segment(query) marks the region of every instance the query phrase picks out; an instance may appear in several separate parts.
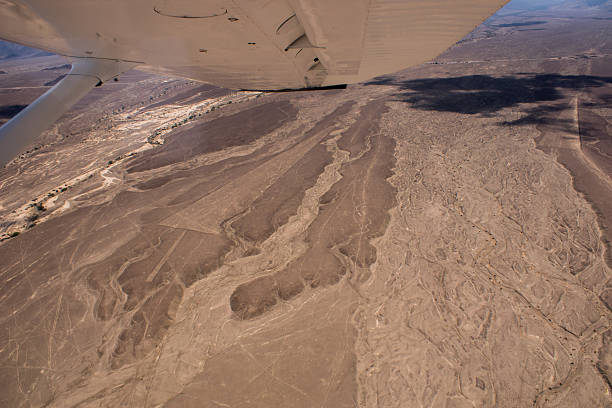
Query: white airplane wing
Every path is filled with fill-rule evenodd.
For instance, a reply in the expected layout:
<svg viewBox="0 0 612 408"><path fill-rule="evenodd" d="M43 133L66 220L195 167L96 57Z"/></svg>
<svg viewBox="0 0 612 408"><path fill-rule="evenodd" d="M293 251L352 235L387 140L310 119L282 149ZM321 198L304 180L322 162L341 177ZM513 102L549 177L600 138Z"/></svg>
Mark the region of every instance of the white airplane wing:
<svg viewBox="0 0 612 408"><path fill-rule="evenodd" d="M505 4L508 0L0 0L0 38L80 60L88 60L74 75L86 76L85 65L92 70L90 81L74 81L63 93L73 95L63 108L88 89L134 66L166 74L188 78L229 88L270 90L314 88L358 82L430 60L463 37ZM43 100L36 113L39 122L54 122L62 112L57 108L49 115L44 114L51 103ZM2 144L15 131L0 128L0 164L7 160L4 150L15 156L15 151ZM18 130L30 141L37 130ZM27 108L12 120L23 121L28 114Z"/></svg>

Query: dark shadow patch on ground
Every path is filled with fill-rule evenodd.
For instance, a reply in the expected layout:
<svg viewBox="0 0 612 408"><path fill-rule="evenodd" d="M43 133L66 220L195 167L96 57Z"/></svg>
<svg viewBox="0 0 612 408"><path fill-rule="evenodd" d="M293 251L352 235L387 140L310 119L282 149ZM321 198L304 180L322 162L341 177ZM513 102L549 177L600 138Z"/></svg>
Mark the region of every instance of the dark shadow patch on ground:
<svg viewBox="0 0 612 408"><path fill-rule="evenodd" d="M450 112L474 115L491 116L502 109L530 103L539 104L538 106L525 109L526 116L516 121L499 123L503 125L522 125L554 121L556 125L564 125L561 121L556 120L555 113L567 108L564 91L576 91L612 84L612 77L604 77L580 75L576 76L553 74L521 74L516 76L495 77L484 75L478 75L444 78L431 78L399 81L391 77L381 77L367 83L367 85L387 85L396 86L401 92L396 94L397 100L409 103L416 109L444 112Z"/></svg>
<svg viewBox="0 0 612 408"><path fill-rule="evenodd" d="M21 110L25 109L28 105L7 105L3 106L0 106L0 119L9 119L18 114Z"/></svg>
<svg viewBox="0 0 612 408"><path fill-rule="evenodd" d="M368 85L396 86L399 91L395 96L397 101L409 102L413 108L427 111L450 112L483 117L492 117L505 108L516 108L523 114L516 120L498 122L500 126L536 125L541 135L535 139L538 148L546 153L554 153L557 161L569 170L573 177L574 188L583 194L592 205L598 216L606 249L605 261L612 267L612 250L610 234L612 223L612 215L608 188L604 186L599 174L609 172L610 161L609 154L610 149L607 119L601 117L593 110L612 107L612 98L609 91L612 77L598 76L523 73L512 76L495 77L483 75L407 80L399 80L386 76L370 81ZM590 157L602 171L597 173L579 157L577 152L559 145L568 135L561 133L576 134L576 123L580 126L581 147L582 153ZM567 110L578 110L579 117L578 122L569 114ZM577 109L576 100L580 103ZM546 135L552 135L545 140Z"/></svg>

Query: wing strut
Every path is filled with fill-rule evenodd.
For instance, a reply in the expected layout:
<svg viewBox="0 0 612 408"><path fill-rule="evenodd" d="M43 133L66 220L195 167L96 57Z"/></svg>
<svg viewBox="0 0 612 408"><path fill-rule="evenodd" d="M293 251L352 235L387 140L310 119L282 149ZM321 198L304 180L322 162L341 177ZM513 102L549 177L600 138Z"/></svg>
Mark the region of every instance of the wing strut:
<svg viewBox="0 0 612 408"><path fill-rule="evenodd" d="M77 58L72 63L72 68L65 78L32 103L0 128L0 168L18 155L44 131L48 128L92 89L130 69L137 64L115 60L91 58Z"/></svg>

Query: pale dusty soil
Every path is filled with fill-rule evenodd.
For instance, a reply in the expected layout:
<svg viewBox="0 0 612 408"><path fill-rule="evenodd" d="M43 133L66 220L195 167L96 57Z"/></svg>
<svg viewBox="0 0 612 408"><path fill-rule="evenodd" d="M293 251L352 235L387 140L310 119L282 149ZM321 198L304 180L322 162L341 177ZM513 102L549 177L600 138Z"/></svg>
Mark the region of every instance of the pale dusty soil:
<svg viewBox="0 0 612 408"><path fill-rule="evenodd" d="M0 172L0 333L0 405L11 407L525 407L610 407L612 290L609 241L612 194L610 167L611 58L604 33L608 26L580 24L584 46L574 44L555 56L553 37L565 38L566 26L556 21L539 24L540 32L504 27L479 31L436 61L341 91L270 94L235 92L136 72L94 95L70 112L28 152ZM58 60L37 59L37 74L0 64L15 86L42 86ZM30 99L5 99L0 92L0 106L27 104ZM509 56L517 44L517 58L497 58L503 44Z"/></svg>

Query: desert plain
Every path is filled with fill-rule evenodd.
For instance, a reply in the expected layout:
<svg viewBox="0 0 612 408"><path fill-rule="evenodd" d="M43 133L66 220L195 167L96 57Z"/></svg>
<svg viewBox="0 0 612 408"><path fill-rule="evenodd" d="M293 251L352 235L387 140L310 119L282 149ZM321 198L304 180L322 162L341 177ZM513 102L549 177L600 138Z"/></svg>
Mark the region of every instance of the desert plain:
<svg viewBox="0 0 612 408"><path fill-rule="evenodd" d="M31 148L0 171L0 406L14 407L611 407L612 359L612 4L574 8L562 7L498 14L435 60L343 90L279 93L235 91L134 70L94 91L68 113ZM60 56L32 55L0 62L0 123L9 119L68 72L67 61Z"/></svg>

